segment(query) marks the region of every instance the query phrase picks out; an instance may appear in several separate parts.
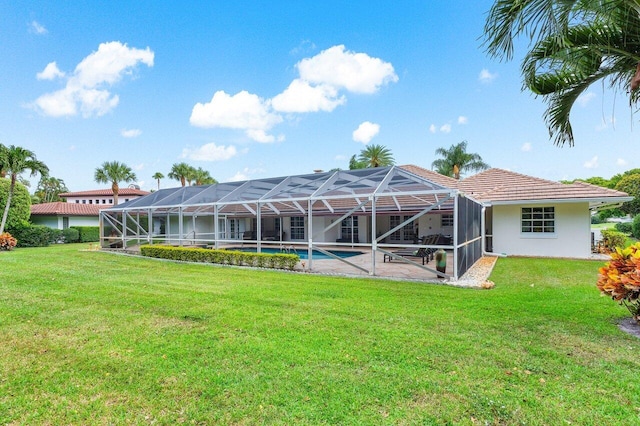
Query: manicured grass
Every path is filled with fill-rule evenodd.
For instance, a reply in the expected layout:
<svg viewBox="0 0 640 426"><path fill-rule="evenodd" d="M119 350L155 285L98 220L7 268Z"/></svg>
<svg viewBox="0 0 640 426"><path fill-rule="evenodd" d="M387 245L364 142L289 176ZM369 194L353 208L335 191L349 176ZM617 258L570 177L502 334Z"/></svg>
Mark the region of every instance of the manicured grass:
<svg viewBox="0 0 640 426"><path fill-rule="evenodd" d="M494 290L471 290L434 285L171 263L81 250L87 246L71 245L0 253L0 424L175 424L535 424L625 425L637 423L640 411L639 340L618 330L616 322L627 315L627 311L599 295L595 285L597 269L603 262L510 258L500 259L491 278L497 284Z"/></svg>
<svg viewBox="0 0 640 426"><path fill-rule="evenodd" d="M612 222L606 222L602 223L596 224L591 224L591 229L615 229L615 227L616 223Z"/></svg>

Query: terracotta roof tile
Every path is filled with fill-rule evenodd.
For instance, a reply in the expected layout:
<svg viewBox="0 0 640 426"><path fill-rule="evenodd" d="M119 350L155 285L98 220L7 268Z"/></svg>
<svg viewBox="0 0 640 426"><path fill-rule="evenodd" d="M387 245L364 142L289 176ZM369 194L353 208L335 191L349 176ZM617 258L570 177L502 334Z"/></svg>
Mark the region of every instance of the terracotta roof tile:
<svg viewBox="0 0 640 426"><path fill-rule="evenodd" d="M443 175L431 170L426 169L422 167L414 165L404 165L399 167L409 172L438 184L444 186L448 188L455 189L457 186L458 181L456 179Z"/></svg>
<svg viewBox="0 0 640 426"><path fill-rule="evenodd" d="M63 216L99 216L99 211L112 206L106 205L102 206L86 204L82 204L59 202L37 204L31 205L31 215L56 215Z"/></svg>

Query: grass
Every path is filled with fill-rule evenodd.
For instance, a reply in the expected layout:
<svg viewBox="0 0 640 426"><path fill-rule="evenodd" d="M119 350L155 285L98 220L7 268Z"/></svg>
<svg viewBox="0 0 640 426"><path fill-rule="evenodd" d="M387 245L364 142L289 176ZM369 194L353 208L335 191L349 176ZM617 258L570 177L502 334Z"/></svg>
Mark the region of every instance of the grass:
<svg viewBox="0 0 640 426"><path fill-rule="evenodd" d="M473 290L415 283L343 278L174 263L80 250L86 246L72 245L0 253L0 424L175 424L541 424L622 425L638 423L640 410L639 340L618 330L616 323L628 313L622 308L599 295L595 285L597 269L603 262L513 258L500 259L491 278L497 284L494 290Z"/></svg>
<svg viewBox="0 0 640 426"><path fill-rule="evenodd" d="M612 222L605 222L597 224L592 224L590 225L591 229L601 229L599 230L608 229L615 229L615 227L616 223Z"/></svg>

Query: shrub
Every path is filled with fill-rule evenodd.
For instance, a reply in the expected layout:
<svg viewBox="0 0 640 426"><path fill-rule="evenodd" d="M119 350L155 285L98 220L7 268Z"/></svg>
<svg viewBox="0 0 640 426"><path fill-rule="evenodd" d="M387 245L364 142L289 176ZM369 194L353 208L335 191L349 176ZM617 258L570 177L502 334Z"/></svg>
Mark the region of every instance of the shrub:
<svg viewBox="0 0 640 426"><path fill-rule="evenodd" d="M75 229L79 232L79 236L77 241L82 242L100 242L100 228L96 226L73 226L69 229Z"/></svg>
<svg viewBox="0 0 640 426"><path fill-rule="evenodd" d="M15 186L14 192L8 214L6 225L6 229L14 228L24 226L29 222L30 214L31 198L28 191L25 186L17 182ZM0 218L4 210L9 191L10 183L10 179L0 178Z"/></svg>
<svg viewBox="0 0 640 426"><path fill-rule="evenodd" d="M293 270L299 260L299 256L295 254L273 254L244 252L229 250L220 250L196 248L190 248L155 245L144 245L139 248L143 256L173 260L195 262L251 266L264 267Z"/></svg>
<svg viewBox="0 0 640 426"><path fill-rule="evenodd" d="M78 230L73 228L68 228L63 230L62 231L62 239L64 243L72 243L79 242L80 234Z"/></svg>
<svg viewBox="0 0 640 426"><path fill-rule="evenodd" d="M618 223L615 225L615 229L620 232L626 234L631 234L632 232L632 223L626 222L622 222L624 223Z"/></svg>
<svg viewBox="0 0 640 426"><path fill-rule="evenodd" d="M638 300L640 293L640 242L624 249L618 248L611 255L612 260L599 269L597 286L602 293L609 296L614 300L625 306L630 312L636 321L640 321L640 304Z"/></svg>
<svg viewBox="0 0 640 426"><path fill-rule="evenodd" d="M635 238L640 239L640 214L634 217L632 224L632 234Z"/></svg>
<svg viewBox="0 0 640 426"><path fill-rule="evenodd" d="M11 228L11 234L16 238L18 247L45 247L55 240L58 234L53 229L43 225L37 225L27 224L27 225Z"/></svg>
<svg viewBox="0 0 640 426"><path fill-rule="evenodd" d="M604 223L605 221L605 219L601 218L599 214L596 214L591 216L591 224L597 224Z"/></svg>
<svg viewBox="0 0 640 426"><path fill-rule="evenodd" d="M618 247L623 247L625 243L626 239L626 235L620 232L611 229L601 230L602 239L604 247L609 251L612 252Z"/></svg>
<svg viewBox="0 0 640 426"><path fill-rule="evenodd" d="M16 246L17 242L15 238L10 234L6 232L5 232L1 234L0 235L0 251L4 250L8 251L13 249Z"/></svg>

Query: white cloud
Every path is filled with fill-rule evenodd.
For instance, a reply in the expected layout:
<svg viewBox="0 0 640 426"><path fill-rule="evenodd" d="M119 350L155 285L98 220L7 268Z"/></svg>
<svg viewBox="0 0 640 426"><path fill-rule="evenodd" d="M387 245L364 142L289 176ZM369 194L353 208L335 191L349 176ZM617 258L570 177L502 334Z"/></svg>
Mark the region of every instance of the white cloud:
<svg viewBox="0 0 640 426"><path fill-rule="evenodd" d="M55 61L48 64L43 71L36 74L36 78L39 80L55 80L53 79L64 77L65 73L59 70Z"/></svg>
<svg viewBox="0 0 640 426"><path fill-rule="evenodd" d="M379 133L380 128L379 124L368 122L370 121L366 121L361 123L357 129L353 131L352 136L354 141L359 142L366 144L374 137Z"/></svg>
<svg viewBox="0 0 640 426"><path fill-rule="evenodd" d="M346 156L341 154L339 154L334 157L335 162L336 161L342 161L346 159Z"/></svg>
<svg viewBox="0 0 640 426"><path fill-rule="evenodd" d="M140 171L144 169L144 163L139 163L141 164L137 164L133 166L133 169L137 171Z"/></svg>
<svg viewBox="0 0 640 426"><path fill-rule="evenodd" d="M184 148L180 157L181 158L187 158L196 161L223 161L228 160L236 155L237 155L237 150L234 145L226 146L223 145L219 146L214 143L209 143L195 149L189 148Z"/></svg>
<svg viewBox="0 0 640 426"><path fill-rule="evenodd" d="M312 86L306 81L299 79L294 79L286 90L272 99L272 106L274 110L282 112L301 113L323 111L329 112L346 102L346 98L343 96L338 97L337 91L333 86L325 85Z"/></svg>
<svg viewBox="0 0 640 426"><path fill-rule="evenodd" d="M457 120L457 123L461 125L464 125L468 123L468 118L465 116L459 116Z"/></svg>
<svg viewBox="0 0 640 426"><path fill-rule="evenodd" d="M497 78L498 74L496 73L491 73L486 69L482 69L479 75L478 80L482 83L486 83L484 84L490 83L496 78Z"/></svg>
<svg viewBox="0 0 640 426"><path fill-rule="evenodd" d="M40 35L48 34L48 30L42 25L36 21L34 20L29 24L29 28L30 32Z"/></svg>
<svg viewBox="0 0 640 426"><path fill-rule="evenodd" d="M596 97L596 94L593 92L588 92L581 95L576 99L576 103L577 103L582 107L586 107L590 102L590 101Z"/></svg>
<svg viewBox="0 0 640 426"><path fill-rule="evenodd" d="M65 88L51 93L44 94L34 101L34 107L45 115L56 117L77 115L78 111L85 117L104 115L116 107L120 98L104 88L112 85L120 81L124 75L130 75L138 64L144 64L152 68L154 61L154 54L148 47L143 50L129 47L119 42L101 43L97 50L86 57L77 65L72 75L68 77ZM51 64L41 73L44 77ZM61 71L56 69L51 68L49 72Z"/></svg>
<svg viewBox="0 0 640 426"><path fill-rule="evenodd" d="M258 168L254 169L245 168L241 171L238 171L235 175L228 179L228 180L234 182L250 180L251 176L260 173L262 173L266 170Z"/></svg>
<svg viewBox="0 0 640 426"><path fill-rule="evenodd" d="M439 130L443 133L450 133L451 131L451 125L449 124L445 124L441 126Z"/></svg>
<svg viewBox="0 0 640 426"><path fill-rule="evenodd" d="M615 165L623 167L628 165L628 161L624 160L626 159L618 158Z"/></svg>
<svg viewBox="0 0 640 426"><path fill-rule="evenodd" d="M436 128L435 124L431 124L429 127L429 131L432 133L436 133L437 132L437 128Z"/></svg>
<svg viewBox="0 0 640 426"><path fill-rule="evenodd" d="M377 92L381 86L391 82L397 82L398 78L391 63L385 62L378 58L371 57L364 53L357 53L345 50L345 45L337 45L325 50L313 57L303 59L296 65L299 71L301 79L317 85L328 85L338 88L343 88L351 92L371 94Z"/></svg>
<svg viewBox="0 0 640 426"><path fill-rule="evenodd" d="M127 138L134 138L140 136L143 132L139 129L122 129L121 132L121 136Z"/></svg>
<svg viewBox="0 0 640 426"><path fill-rule="evenodd" d="M598 156L594 156L593 158L587 161L583 164L584 167L588 169L593 169L598 167Z"/></svg>
<svg viewBox="0 0 640 426"><path fill-rule="evenodd" d="M275 138L265 133L283 120L281 116L270 112L270 103L253 94L243 91L232 96L222 91L217 91L208 104L197 103L193 108L189 123L197 127L209 128L218 127L245 130L249 137L259 142L272 142Z"/></svg>
<svg viewBox="0 0 640 426"><path fill-rule="evenodd" d="M531 143L527 142L521 146L521 150L524 152L528 152L532 150L532 146Z"/></svg>

